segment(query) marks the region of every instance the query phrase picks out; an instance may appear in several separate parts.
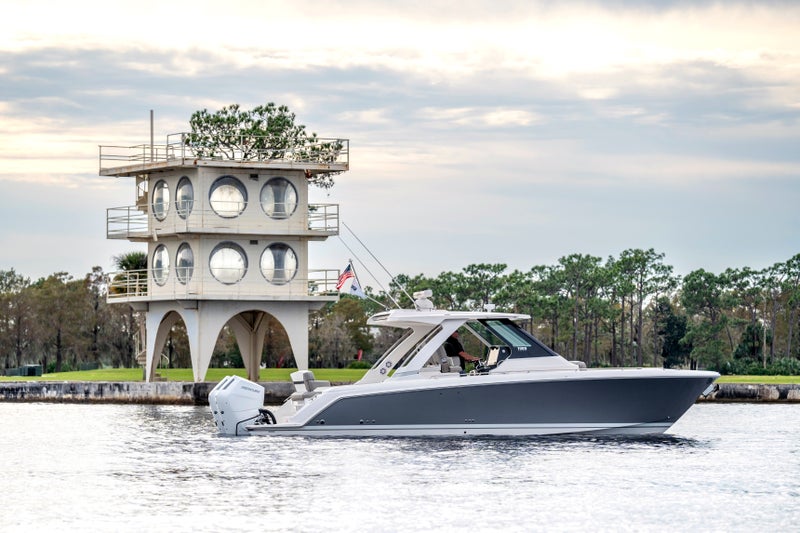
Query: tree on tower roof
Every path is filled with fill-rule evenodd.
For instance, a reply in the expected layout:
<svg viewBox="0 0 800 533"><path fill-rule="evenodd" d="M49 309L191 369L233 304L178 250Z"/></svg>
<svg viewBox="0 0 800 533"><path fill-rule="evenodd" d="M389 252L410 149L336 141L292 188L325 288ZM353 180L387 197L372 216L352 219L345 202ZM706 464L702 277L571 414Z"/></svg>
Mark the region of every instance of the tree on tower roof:
<svg viewBox="0 0 800 533"><path fill-rule="evenodd" d="M190 120L191 131L185 139L184 143L192 148L196 156L202 158L244 161L285 160L313 163L335 163L343 146L339 141L323 141L314 133L308 133L304 125L295 123L295 114L286 106L270 102L245 111L237 104L232 104L212 113L205 109L193 113ZM327 172L315 173L306 171L306 175L310 183L327 189L333 186L333 175L339 172Z"/></svg>

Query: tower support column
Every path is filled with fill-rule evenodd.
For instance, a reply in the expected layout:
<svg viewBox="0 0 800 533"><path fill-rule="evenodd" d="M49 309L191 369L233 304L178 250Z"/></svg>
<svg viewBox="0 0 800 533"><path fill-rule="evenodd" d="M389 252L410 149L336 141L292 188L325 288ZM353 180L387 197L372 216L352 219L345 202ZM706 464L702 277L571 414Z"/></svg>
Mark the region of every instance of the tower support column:
<svg viewBox="0 0 800 533"><path fill-rule="evenodd" d="M261 310L256 312L242 313L234 316L228 323L235 335L247 372L249 381L258 381L261 361L261 356L263 349L267 326L267 314Z"/></svg>

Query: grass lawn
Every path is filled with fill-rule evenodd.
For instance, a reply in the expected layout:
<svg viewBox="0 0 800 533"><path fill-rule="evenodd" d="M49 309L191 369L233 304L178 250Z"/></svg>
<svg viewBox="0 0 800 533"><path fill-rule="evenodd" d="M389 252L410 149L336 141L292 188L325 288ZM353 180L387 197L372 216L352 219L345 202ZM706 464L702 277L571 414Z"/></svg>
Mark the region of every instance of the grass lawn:
<svg viewBox="0 0 800 533"><path fill-rule="evenodd" d="M46 374L39 377L0 376L0 381L97 381L124 382L143 381L143 372L141 368L131 369L117 369L110 368L104 369ZM722 376L717 383L788 384L800 383L800 376L762 376ZM317 379L335 382L354 382L361 378L367 370L361 369L312 369ZM272 368L260 370L260 381L289 381L291 372L297 370L293 368L278 369ZM158 373L169 381L193 382L192 369L157 369ZM217 382L228 375L234 374L246 378L246 370L242 369L210 368L207 373L205 380L209 382Z"/></svg>
<svg viewBox="0 0 800 533"><path fill-rule="evenodd" d="M94 370L45 374L39 377L1 376L0 381L98 381L121 382L143 381L143 372L141 368L131 369L120 369L109 368ZM366 369L312 369L316 379L327 380L333 382L351 382L356 381L364 375ZM297 370L293 368L286 368L278 369L271 368L260 370L260 381L289 381L291 372ZM193 382L192 369L158 369L157 373L169 381L178 381ZM216 382L228 375L234 374L247 378L246 369L210 368L206 375L205 381Z"/></svg>
<svg viewBox="0 0 800 533"><path fill-rule="evenodd" d="M796 384L800 383L800 376L780 376L758 375L725 375L727 376L722 376L716 381L719 383L738 383L761 384Z"/></svg>

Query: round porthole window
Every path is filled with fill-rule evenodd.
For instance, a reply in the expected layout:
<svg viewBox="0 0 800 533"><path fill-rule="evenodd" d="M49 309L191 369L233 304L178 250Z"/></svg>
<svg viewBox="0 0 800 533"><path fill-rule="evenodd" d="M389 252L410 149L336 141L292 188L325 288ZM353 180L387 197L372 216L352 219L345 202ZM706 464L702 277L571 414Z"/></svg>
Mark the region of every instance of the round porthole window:
<svg viewBox="0 0 800 533"><path fill-rule="evenodd" d="M165 181L159 180L156 184L153 190L152 201L152 212L155 218L160 221L163 221L166 217L169 207L170 198L168 185Z"/></svg>
<svg viewBox="0 0 800 533"><path fill-rule="evenodd" d="M152 273L154 281L159 285L162 286L166 283L169 273L169 263L170 263L168 251L164 244L157 246L153 254L152 263Z"/></svg>
<svg viewBox="0 0 800 533"><path fill-rule="evenodd" d="M244 251L239 245L232 242L223 242L216 246L213 250L210 256L209 263L210 270L214 278L225 284L234 284L241 280L247 271L248 264L246 255Z"/></svg>
<svg viewBox="0 0 800 533"><path fill-rule="evenodd" d="M232 176L222 176L215 181L212 185L209 194L209 202L214 212L218 215L224 218L233 218L239 216L244 210L247 204L247 192L245 187L239 180Z"/></svg>
<svg viewBox="0 0 800 533"><path fill-rule="evenodd" d="M181 284L186 284L191 278L193 273L194 261L193 251L188 243L182 243L178 249L176 256L176 275Z"/></svg>
<svg viewBox="0 0 800 533"><path fill-rule="evenodd" d="M260 261L260 267L262 274L268 282L277 285L285 284L291 281L297 273L297 269L298 263L296 254L291 247L283 243L276 243L269 246L263 251Z"/></svg>
<svg viewBox="0 0 800 533"><path fill-rule="evenodd" d="M176 197L175 201L176 205L176 210L181 219L185 219L192 212L194 197L194 193L192 184L188 177L184 176L179 181L176 190Z"/></svg>
<svg viewBox="0 0 800 533"><path fill-rule="evenodd" d="M284 219L290 217L294 212L297 206L297 192L295 188L287 179L281 177L277 177L268 181L262 188L260 194L260 203L262 208L267 215L274 219Z"/></svg>

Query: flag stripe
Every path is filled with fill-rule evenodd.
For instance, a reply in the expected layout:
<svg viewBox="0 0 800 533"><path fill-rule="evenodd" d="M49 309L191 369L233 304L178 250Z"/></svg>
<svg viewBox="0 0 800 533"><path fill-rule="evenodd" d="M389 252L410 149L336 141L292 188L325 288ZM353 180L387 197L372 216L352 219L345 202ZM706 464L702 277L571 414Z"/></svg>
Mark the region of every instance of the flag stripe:
<svg viewBox="0 0 800 533"><path fill-rule="evenodd" d="M337 290L341 290L342 287L347 280L355 277L351 264L349 264L340 275L336 287Z"/></svg>

